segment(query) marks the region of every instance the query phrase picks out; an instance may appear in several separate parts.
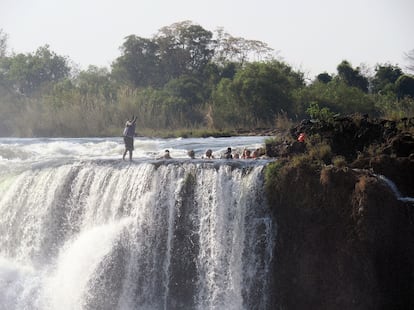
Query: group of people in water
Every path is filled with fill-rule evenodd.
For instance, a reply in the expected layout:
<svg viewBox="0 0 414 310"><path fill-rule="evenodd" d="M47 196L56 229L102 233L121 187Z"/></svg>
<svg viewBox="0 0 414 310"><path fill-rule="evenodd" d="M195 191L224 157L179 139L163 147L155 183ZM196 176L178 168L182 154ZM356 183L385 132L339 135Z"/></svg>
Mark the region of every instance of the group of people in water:
<svg viewBox="0 0 414 310"><path fill-rule="evenodd" d="M131 119L126 121L125 126L123 132L123 137L125 146L125 150L123 154L123 159L124 161L128 152L129 154L129 160L132 161L132 156L134 148L134 140L135 132L137 117L133 115ZM220 155L220 159L256 159L264 156L263 150L257 149L252 152L248 149L244 149L241 154L237 152L233 152L231 147L228 147L225 153ZM201 158L202 159L215 159L215 157L212 150L209 148ZM156 159L171 159L171 156L169 150L165 150L164 154ZM196 158L194 150L190 150L186 154L192 159Z"/></svg>
<svg viewBox="0 0 414 310"><path fill-rule="evenodd" d="M252 152L252 151L246 148L245 148L241 154L237 152L233 152L231 148L229 147L228 147L225 153L220 156L220 158L225 159L254 159L261 158L264 156L264 152L262 149L258 148ZM215 158L213 154L211 149L208 149L202 159L213 159Z"/></svg>
<svg viewBox="0 0 414 310"><path fill-rule="evenodd" d="M255 150L252 153L250 149L245 148L241 154L237 152L233 152L231 148L232 147L228 147L226 151L217 158L223 159L254 159L263 158L264 154L263 150L259 148ZM201 159L215 159L216 157L213 155L213 151L209 148L202 157L201 155ZM172 158L170 154L169 150L165 150L164 154L161 156L156 159L170 159ZM188 150L187 155L192 159L196 159L195 153L194 150Z"/></svg>

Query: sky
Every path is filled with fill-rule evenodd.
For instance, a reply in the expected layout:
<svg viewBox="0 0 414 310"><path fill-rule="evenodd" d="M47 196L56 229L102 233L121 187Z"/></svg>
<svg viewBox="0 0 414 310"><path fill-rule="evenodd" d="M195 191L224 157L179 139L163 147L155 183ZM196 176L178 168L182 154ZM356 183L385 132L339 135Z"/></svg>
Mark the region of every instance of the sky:
<svg viewBox="0 0 414 310"><path fill-rule="evenodd" d="M90 65L109 68L111 63L121 55L119 48L123 43L125 37L132 34L146 38L151 38L163 27L178 22L189 20L212 32L221 27L233 37L262 41L275 50L278 56L295 69L305 73L305 77L312 79L318 74L324 72L335 74L337 65L343 60L349 61L353 67L367 67L373 69L376 64L385 64L398 65L403 69L408 64L404 54L414 49L414 0L229 0L115 0L0 0L0 27L8 36L9 52L22 53L34 53L39 46L50 45L50 50L61 56L66 56L82 69L86 69Z"/></svg>

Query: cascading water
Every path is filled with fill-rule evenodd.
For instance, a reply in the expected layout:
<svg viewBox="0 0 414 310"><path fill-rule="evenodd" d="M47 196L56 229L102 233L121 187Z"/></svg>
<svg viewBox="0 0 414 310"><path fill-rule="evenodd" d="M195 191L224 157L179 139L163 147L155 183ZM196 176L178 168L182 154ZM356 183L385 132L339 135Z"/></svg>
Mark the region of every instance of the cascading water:
<svg viewBox="0 0 414 310"><path fill-rule="evenodd" d="M406 202L414 203L414 197L406 197L402 196L401 192L400 192L395 183L383 175L376 175L379 179L383 181L393 192L394 193L396 198L401 201Z"/></svg>
<svg viewBox="0 0 414 310"><path fill-rule="evenodd" d="M36 309L40 310L95 309L269 309L270 271L275 230L263 194L263 164L242 162L189 160L139 162L130 164L108 160L85 160L37 167L1 177L0 183L0 309Z"/></svg>

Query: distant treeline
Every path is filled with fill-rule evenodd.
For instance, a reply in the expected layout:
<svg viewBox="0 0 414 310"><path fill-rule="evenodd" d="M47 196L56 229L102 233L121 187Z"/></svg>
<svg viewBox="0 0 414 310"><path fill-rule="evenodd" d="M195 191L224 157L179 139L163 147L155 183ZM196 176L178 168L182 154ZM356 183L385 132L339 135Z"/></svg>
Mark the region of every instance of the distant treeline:
<svg viewBox="0 0 414 310"><path fill-rule="evenodd" d="M278 57L276 53L263 42L234 37L220 29L213 32L189 21L184 21L162 28L151 38L145 38L134 35L127 36L121 48L121 56L114 60L109 69L91 66L86 70L77 70L68 58L54 53L47 45L40 47L33 53L24 54L8 53L7 36L0 28L0 136L63 136L70 137L119 135L125 120L133 114L137 115L138 132L195 129L215 130L248 129L274 126L276 118L281 115L297 121L307 116L329 118L336 114L360 113L391 118L414 116L414 78L395 65L387 64L378 64L370 76L345 60L338 64L336 74L320 73L311 83L305 83L304 73L294 69Z"/></svg>

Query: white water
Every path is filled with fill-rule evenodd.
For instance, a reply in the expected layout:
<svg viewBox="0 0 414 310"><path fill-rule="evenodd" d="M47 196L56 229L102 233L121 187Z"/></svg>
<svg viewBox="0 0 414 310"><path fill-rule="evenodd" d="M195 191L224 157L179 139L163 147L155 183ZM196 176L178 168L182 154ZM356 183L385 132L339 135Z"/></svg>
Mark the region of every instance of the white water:
<svg viewBox="0 0 414 310"><path fill-rule="evenodd" d="M185 159L186 150L192 148L200 155L205 148L211 148L218 153L228 147L255 147L259 142L256 137L222 141L209 139L209 144L205 146L205 140L159 140L157 150L146 151L132 163L121 161L122 143L114 140L62 140L0 141L2 154L0 180L0 309L32 309L36 310L81 309L269 309L270 270L275 230L263 197L263 173L264 161L193 160ZM176 160L157 161L150 157L165 148L170 148Z"/></svg>
<svg viewBox="0 0 414 310"><path fill-rule="evenodd" d="M399 190L395 183L391 180L382 175L377 175L377 177L387 184L387 185L393 192L396 198L401 201L405 202L409 202L414 203L414 197L404 197Z"/></svg>

